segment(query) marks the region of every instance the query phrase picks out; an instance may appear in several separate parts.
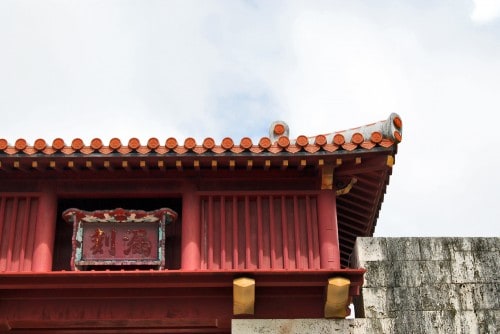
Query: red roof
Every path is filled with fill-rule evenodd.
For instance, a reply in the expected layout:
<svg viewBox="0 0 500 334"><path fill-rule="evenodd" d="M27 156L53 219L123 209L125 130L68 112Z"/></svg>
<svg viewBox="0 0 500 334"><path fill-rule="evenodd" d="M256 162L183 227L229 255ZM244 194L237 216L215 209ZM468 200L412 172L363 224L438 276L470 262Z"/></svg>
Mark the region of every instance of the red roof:
<svg viewBox="0 0 500 334"><path fill-rule="evenodd" d="M17 139L13 145L4 139L0 139L0 157L20 154L35 155L52 155L59 152L65 155L80 154L86 155L118 153L124 155L131 153L137 153L141 155L154 154L174 154L181 155L191 152L198 155L230 153L235 155L247 152L256 154L263 153L287 153L292 154L303 152L312 154L322 151L326 152L351 151L358 149L370 150L377 147L389 148L401 141L402 125L401 118L396 114L392 114L387 120L352 129L309 137L304 135L293 138L288 137L287 125L283 122L275 122L271 128L269 137L263 137L256 143L246 136L238 140L226 136L218 145L213 138L208 137L198 144L194 138L187 137L182 144L175 138L170 137L163 142L156 138L150 138L146 143L142 143L136 138L130 138L126 144L117 138L112 138L106 146L100 138L93 138L90 143L84 143L82 139L76 138L69 143L65 143L63 139L57 138L50 144L43 139L37 139L32 145L22 138Z"/></svg>

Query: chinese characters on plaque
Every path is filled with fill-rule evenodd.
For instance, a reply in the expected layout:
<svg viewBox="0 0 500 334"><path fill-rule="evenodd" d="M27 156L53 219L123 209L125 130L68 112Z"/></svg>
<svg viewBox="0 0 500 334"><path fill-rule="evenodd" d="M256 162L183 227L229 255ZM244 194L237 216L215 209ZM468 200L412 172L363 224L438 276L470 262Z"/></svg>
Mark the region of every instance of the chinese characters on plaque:
<svg viewBox="0 0 500 334"><path fill-rule="evenodd" d="M63 214L64 219L73 224L72 255L71 265L73 270L84 270L90 266L94 268L98 266L140 266L163 269L165 262L164 256L165 246L165 225L176 220L177 214L170 209L164 208L153 211L129 210L119 208L112 210L103 210L90 212L77 209L68 209Z"/></svg>

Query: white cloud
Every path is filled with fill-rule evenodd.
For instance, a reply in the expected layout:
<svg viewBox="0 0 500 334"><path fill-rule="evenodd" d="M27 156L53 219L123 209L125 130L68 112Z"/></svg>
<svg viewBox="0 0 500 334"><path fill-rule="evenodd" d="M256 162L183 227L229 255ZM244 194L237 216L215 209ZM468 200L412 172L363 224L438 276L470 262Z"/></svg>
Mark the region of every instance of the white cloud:
<svg viewBox="0 0 500 334"><path fill-rule="evenodd" d="M486 23L496 19L500 18L500 0L473 0L474 8L471 15L471 19L475 22L480 23Z"/></svg>
<svg viewBox="0 0 500 334"><path fill-rule="evenodd" d="M376 5L361 1L220 2L174 1L68 1L63 2L11 1L0 2L0 136L12 142L20 136L32 141L40 137L49 141L61 135L67 141L79 136L88 142L92 137L129 139L138 136L143 142L154 136L162 140L174 135L180 142L189 135L199 140L212 135L218 142L225 136L258 138L265 135L272 120L281 119L289 123L292 136L331 132L384 119L392 112L400 112L404 123L404 134L376 230L378 235L500 235L498 199L500 154L496 148L500 83L500 54L497 25L479 30L468 22L469 8L463 2L392 2L378 1ZM476 1L474 20L484 23L498 15L498 9Z"/></svg>

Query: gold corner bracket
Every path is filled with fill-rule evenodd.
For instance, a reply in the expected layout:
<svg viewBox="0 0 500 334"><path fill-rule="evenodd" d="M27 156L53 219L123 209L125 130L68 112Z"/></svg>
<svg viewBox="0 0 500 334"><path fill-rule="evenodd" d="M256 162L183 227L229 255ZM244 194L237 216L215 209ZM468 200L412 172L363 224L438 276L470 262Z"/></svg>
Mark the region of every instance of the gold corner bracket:
<svg viewBox="0 0 500 334"><path fill-rule="evenodd" d="M255 280L251 278L242 277L233 280L233 315L254 315L255 293Z"/></svg>
<svg viewBox="0 0 500 334"><path fill-rule="evenodd" d="M322 177L321 186L321 190L333 190L333 186L334 166L330 164L324 164L321 169Z"/></svg>
<svg viewBox="0 0 500 334"><path fill-rule="evenodd" d="M324 310L324 314L325 318L335 318L339 319L344 318L349 315L349 304L350 300L349 295L350 280L346 278L342 277L335 277L328 279L326 291L326 300Z"/></svg>

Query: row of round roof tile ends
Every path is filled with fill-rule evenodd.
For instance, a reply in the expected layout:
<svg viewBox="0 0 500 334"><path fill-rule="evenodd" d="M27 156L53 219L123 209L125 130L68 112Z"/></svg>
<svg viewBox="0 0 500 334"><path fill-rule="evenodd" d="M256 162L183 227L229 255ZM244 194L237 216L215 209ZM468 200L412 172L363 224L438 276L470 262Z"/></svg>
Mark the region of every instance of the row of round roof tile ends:
<svg viewBox="0 0 500 334"><path fill-rule="evenodd" d="M106 154L114 152L129 153L134 151L144 154L154 151L158 153L166 153L170 151L181 154L191 151L199 154L209 151L216 153L222 153L228 151L239 153L246 151L257 153L264 151L276 153L284 150L293 153L303 150L313 153L321 149L332 152L341 149L350 151L359 147L370 149L377 146L389 147L400 142L402 138L402 121L399 115L392 113L388 119L360 127L328 134L322 134L310 137L301 135L294 140L289 140L289 126L283 121L273 122L269 130L269 137L262 137L256 146L249 137L245 137L240 140L239 146L234 143L233 139L227 137L223 139L220 145L216 145L214 139L209 137L204 139L201 145L197 144L194 138L186 138L183 145L179 145L176 139L171 137L167 139L163 146L157 138L151 138L147 141L147 145L143 146L137 138L132 138L128 141L128 145L123 145L119 138L110 139L109 146L104 145L101 139L97 138L92 139L90 145L86 146L81 138L72 139L71 145L66 145L63 139L59 138L54 139L50 147L44 139L37 139L31 147L26 140L21 138L16 140L14 146L9 145L6 139L0 139L0 152L8 154L15 154L21 152L28 154L34 154L40 152L47 154L58 152L69 154L77 152L88 154L96 151Z"/></svg>

